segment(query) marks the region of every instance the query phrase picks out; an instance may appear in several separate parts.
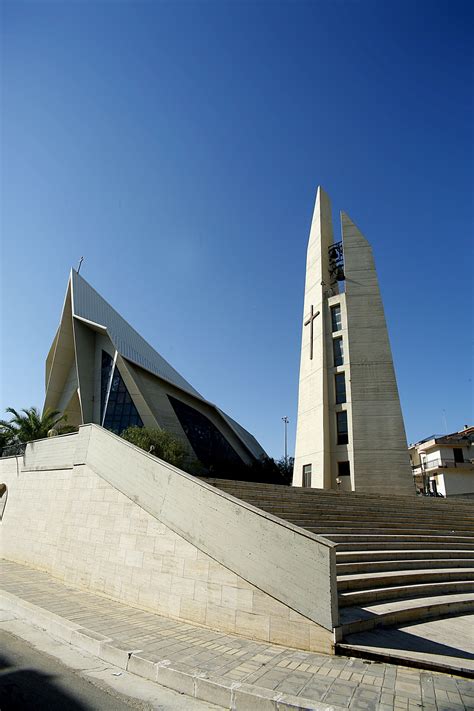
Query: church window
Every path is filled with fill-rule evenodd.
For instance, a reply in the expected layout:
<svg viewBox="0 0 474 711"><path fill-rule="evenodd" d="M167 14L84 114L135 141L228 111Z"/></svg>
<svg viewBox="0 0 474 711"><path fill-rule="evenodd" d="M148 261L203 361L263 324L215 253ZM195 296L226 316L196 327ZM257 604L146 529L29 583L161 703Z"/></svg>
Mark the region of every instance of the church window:
<svg viewBox="0 0 474 711"><path fill-rule="evenodd" d="M191 406L169 395L167 396L197 458L207 469L211 469L223 475L229 473L232 468L239 468L243 466L243 461L220 431L208 417Z"/></svg>
<svg viewBox="0 0 474 711"><path fill-rule="evenodd" d="M109 392L103 426L116 434L120 434L126 429L131 426L137 426L142 427L143 423L136 407L128 391L117 366L115 366Z"/></svg>
<svg viewBox="0 0 474 711"><path fill-rule="evenodd" d="M113 368L113 359L106 351L102 351L101 378L101 399L100 422L101 424L103 422L103 418L107 397L107 393Z"/></svg>
<svg viewBox="0 0 474 711"><path fill-rule="evenodd" d="M313 465L309 464L303 466L303 469L302 486L306 488L312 487L311 486L312 466Z"/></svg>
<svg viewBox="0 0 474 711"><path fill-rule="evenodd" d="M346 393L345 372L335 374L335 382L336 404L346 403Z"/></svg>
<svg viewBox="0 0 474 711"><path fill-rule="evenodd" d="M340 305L336 305L331 307L331 316L332 332L336 332L342 330L341 309Z"/></svg>
<svg viewBox="0 0 474 711"><path fill-rule="evenodd" d="M341 461L339 462L338 463L338 475L339 477L350 476L350 462L348 461Z"/></svg>
<svg viewBox="0 0 474 711"><path fill-rule="evenodd" d="M338 337L333 340L333 350L334 366L340 366L344 364L344 358L343 341L342 337Z"/></svg>
<svg viewBox="0 0 474 711"><path fill-rule="evenodd" d="M337 428L337 444L348 444L348 432L347 411L336 412Z"/></svg>

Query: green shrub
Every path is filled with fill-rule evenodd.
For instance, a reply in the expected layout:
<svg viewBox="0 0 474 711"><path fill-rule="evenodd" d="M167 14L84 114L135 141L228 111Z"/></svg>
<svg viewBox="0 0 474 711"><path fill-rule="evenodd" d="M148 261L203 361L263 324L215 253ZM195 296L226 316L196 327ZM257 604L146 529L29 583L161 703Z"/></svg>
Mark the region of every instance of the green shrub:
<svg viewBox="0 0 474 711"><path fill-rule="evenodd" d="M183 443L177 438L167 431L156 428L132 426L121 432L121 437L133 444L161 459L179 468L183 468L188 454L187 450Z"/></svg>

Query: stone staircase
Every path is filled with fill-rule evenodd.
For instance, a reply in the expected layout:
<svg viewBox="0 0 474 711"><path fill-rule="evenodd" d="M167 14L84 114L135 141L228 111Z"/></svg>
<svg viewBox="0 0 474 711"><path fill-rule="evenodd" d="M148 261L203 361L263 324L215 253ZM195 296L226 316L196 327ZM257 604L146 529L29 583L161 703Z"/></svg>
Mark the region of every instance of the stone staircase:
<svg viewBox="0 0 474 711"><path fill-rule="evenodd" d="M433 498L400 497L309 489L207 478L208 483L265 511L336 543L336 560L340 626L336 632L336 638L340 643L347 635L380 627L396 626L424 619L474 612L474 503Z"/></svg>

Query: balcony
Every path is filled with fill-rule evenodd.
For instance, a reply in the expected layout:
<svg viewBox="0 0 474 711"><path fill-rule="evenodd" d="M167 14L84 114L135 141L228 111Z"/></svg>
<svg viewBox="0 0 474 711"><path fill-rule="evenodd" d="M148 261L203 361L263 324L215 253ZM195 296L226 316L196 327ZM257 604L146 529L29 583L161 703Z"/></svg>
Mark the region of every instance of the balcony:
<svg viewBox="0 0 474 711"><path fill-rule="evenodd" d="M474 460L469 460L461 462L452 459L436 458L425 462L422 464L412 465L413 474L433 473L433 470L442 469L460 469L465 471L474 470Z"/></svg>

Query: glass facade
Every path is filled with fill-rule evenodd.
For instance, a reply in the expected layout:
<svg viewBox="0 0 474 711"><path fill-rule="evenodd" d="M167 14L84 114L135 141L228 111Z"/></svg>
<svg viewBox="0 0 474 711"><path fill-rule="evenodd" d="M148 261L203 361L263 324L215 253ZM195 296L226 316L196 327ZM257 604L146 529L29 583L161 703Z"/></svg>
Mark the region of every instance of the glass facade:
<svg viewBox="0 0 474 711"><path fill-rule="evenodd" d="M344 364L344 358L343 341L342 337L338 337L333 340L333 352L334 366L340 366Z"/></svg>
<svg viewBox="0 0 474 711"><path fill-rule="evenodd" d="M336 404L346 403L346 392L345 373L339 373L335 375L335 392Z"/></svg>
<svg viewBox="0 0 474 711"><path fill-rule="evenodd" d="M103 427L117 434L119 434L129 427L134 425L142 427L143 423L122 378L122 377L116 365L112 377L105 415L103 422ZM101 403L101 410L105 407L108 385L113 362L111 357L103 351L102 360Z"/></svg>
<svg viewBox="0 0 474 711"><path fill-rule="evenodd" d="M348 444L348 432L347 411L342 411L337 413L336 412L337 426L337 444Z"/></svg>
<svg viewBox="0 0 474 711"><path fill-rule="evenodd" d="M340 305L336 305L331 307L331 316L332 332L336 332L342 330L342 326L341 309Z"/></svg>
<svg viewBox="0 0 474 711"><path fill-rule="evenodd" d="M243 466L243 461L215 425L201 412L168 394L169 400L198 460L208 469L225 471L235 466L239 467Z"/></svg>

